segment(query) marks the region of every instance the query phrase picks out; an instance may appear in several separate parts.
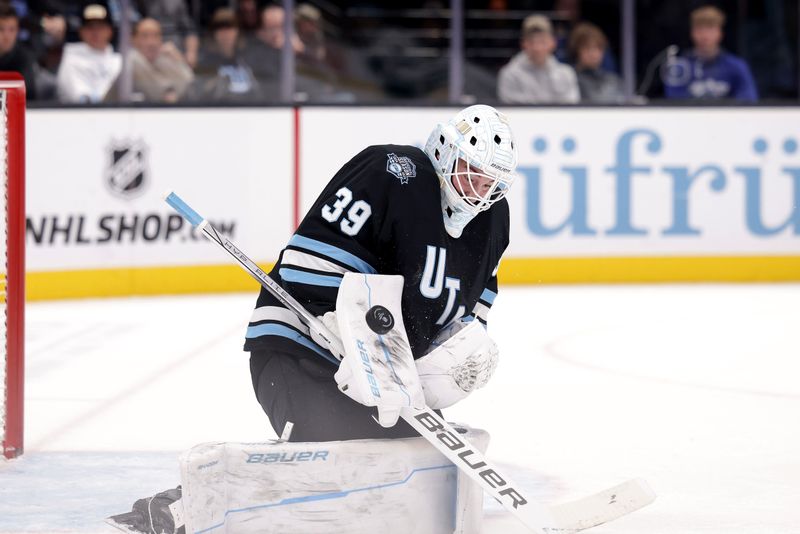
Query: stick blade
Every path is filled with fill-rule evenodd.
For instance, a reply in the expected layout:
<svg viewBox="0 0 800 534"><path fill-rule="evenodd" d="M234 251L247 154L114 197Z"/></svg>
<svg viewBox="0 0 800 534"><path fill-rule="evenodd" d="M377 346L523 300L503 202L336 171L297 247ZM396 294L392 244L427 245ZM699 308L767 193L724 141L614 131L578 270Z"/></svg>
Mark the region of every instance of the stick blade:
<svg viewBox="0 0 800 534"><path fill-rule="evenodd" d="M559 531L568 532L574 532L590 528L611 521L647 506L655 500L656 495L644 479L638 478L629 480L621 484L584 498L551 507L551 511L559 527Z"/></svg>

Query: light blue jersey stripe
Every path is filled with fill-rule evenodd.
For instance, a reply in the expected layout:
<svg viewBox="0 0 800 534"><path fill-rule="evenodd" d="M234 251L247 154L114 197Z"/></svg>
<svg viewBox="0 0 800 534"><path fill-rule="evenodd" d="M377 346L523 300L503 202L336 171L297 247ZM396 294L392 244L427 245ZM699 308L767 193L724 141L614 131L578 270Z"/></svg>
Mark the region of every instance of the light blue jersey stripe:
<svg viewBox="0 0 800 534"><path fill-rule="evenodd" d="M224 515L223 521L207 528L197 531L197 534L203 534L224 526L229 515L257 510L324 500L339 499L345 498L352 494L389 488L406 484L415 474L429 471L455 469L453 464L443 465L419 468L413 470L402 480L371 486L346 490L315 494L307 496L287 498L275 503L270 503L242 508L227 510Z"/></svg>
<svg viewBox="0 0 800 534"><path fill-rule="evenodd" d="M250 339L268 335L278 336L288 338L312 350L333 363L337 365L339 364L335 357L305 336L290 328L279 324L269 323L265 324L247 327L246 338Z"/></svg>
<svg viewBox="0 0 800 534"><path fill-rule="evenodd" d="M342 281L342 277L330 276L310 273L293 269L285 268L279 269L279 274L284 281L300 283L311 285L330 287L339 287Z"/></svg>
<svg viewBox="0 0 800 534"><path fill-rule="evenodd" d="M378 271L369 264L351 253L337 247L312 239L295 234L289 241L289 245L313 251L319 253L343 263L355 269L359 272L370 274L376 274Z"/></svg>
<svg viewBox="0 0 800 534"><path fill-rule="evenodd" d="M482 294L481 293L480 299L486 302L490 305L492 305L497 295L498 294L488 289L485 289Z"/></svg>

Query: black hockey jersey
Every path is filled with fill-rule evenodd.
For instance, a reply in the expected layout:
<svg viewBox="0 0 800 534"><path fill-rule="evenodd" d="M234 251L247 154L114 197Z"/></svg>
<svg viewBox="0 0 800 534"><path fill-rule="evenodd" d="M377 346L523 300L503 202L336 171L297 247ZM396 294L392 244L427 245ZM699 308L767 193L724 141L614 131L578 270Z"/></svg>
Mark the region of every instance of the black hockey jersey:
<svg viewBox="0 0 800 534"><path fill-rule="evenodd" d="M269 275L317 317L334 309L339 285L345 271L403 275L405 282L402 299L403 318L414 357L418 358L427 352L432 341L443 326L458 318L477 319L484 323L497 292L496 269L509 240L509 210L505 198L475 217L457 240L448 235L444 226L438 177L426 154L414 146L383 145L368 147L344 165L328 184L305 217ZM244 350L268 349L274 343L284 344L287 339L300 344L338 364L329 352L312 341L307 328L271 294L262 288L247 331Z"/></svg>

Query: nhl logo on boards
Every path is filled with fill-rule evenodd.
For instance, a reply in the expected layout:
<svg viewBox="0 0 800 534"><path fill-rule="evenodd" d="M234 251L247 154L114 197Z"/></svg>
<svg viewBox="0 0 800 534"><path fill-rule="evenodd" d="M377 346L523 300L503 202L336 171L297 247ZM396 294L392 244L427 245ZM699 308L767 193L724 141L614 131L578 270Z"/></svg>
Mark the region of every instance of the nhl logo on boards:
<svg viewBox="0 0 800 534"><path fill-rule="evenodd" d="M383 335L387 333L394 327L395 321L390 311L386 308L377 304L367 311L366 318L367 324L371 330L380 335Z"/></svg>
<svg viewBox="0 0 800 534"><path fill-rule="evenodd" d="M398 156L392 152L387 155L387 165L386 170L398 178L402 184L407 184L409 179L416 176L416 165L406 156Z"/></svg>
<svg viewBox="0 0 800 534"><path fill-rule="evenodd" d="M147 150L143 140L127 141L120 141L112 140L108 148L108 163L105 175L105 182L110 191L117 196L127 199L135 198L144 192L149 173L147 162Z"/></svg>

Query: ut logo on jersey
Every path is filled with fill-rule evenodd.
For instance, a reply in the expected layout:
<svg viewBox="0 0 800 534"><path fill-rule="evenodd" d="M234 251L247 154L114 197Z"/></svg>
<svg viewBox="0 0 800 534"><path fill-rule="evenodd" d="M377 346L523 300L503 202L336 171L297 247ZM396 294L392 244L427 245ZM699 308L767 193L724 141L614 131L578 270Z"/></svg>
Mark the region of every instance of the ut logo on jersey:
<svg viewBox="0 0 800 534"><path fill-rule="evenodd" d="M420 281L420 291L423 296L430 299L436 299L440 297L444 288L448 291L445 309L436 322L437 325L443 325L448 322L454 307L457 293L460 289L460 282L459 278L445 277L446 249L441 247L427 246L427 255L422 277ZM465 307L460 305L455 316L460 318L465 312Z"/></svg>

